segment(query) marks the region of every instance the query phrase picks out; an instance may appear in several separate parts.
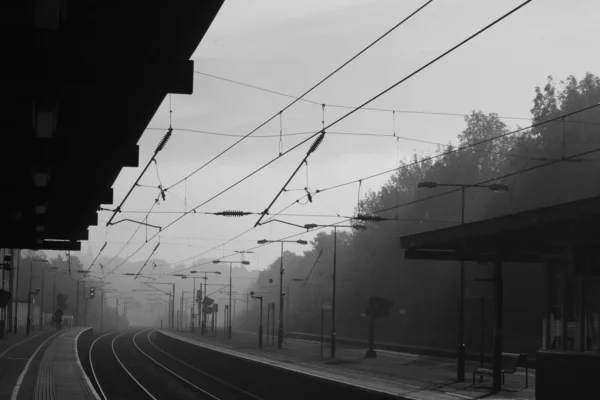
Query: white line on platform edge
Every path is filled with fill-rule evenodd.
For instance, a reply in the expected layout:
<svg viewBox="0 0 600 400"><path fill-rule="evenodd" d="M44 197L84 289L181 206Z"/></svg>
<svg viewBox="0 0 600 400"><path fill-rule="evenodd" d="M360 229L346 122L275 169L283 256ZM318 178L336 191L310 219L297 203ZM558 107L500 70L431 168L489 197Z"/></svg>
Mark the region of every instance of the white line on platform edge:
<svg viewBox="0 0 600 400"><path fill-rule="evenodd" d="M4 351L1 353L0 354L0 358L1 358L7 353L14 348L36 337L45 332L40 332L24 340L18 342L14 344L9 347Z"/></svg>
<svg viewBox="0 0 600 400"><path fill-rule="evenodd" d="M85 384L89 387L88 388L96 400L102 400L102 399L97 392L94 387L83 367L80 361L78 347L77 342L81 334L91 329L93 335L93 328L86 328L79 332L76 336L74 340L74 344L76 359L75 361L81 375L83 376Z"/></svg>
<svg viewBox="0 0 600 400"><path fill-rule="evenodd" d="M21 386L23 382L25 376L29 368L31 363L36 356L40 349L51 339L63 332L59 331L49 337L40 344L32 355L29 359L24 368L17 381L11 395L11 400L17 400L18 394Z"/></svg>

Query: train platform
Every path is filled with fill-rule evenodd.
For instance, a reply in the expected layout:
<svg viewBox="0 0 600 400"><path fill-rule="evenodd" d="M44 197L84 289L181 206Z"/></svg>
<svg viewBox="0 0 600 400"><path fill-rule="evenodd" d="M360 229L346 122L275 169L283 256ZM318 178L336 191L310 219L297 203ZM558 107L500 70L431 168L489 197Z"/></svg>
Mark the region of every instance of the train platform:
<svg viewBox="0 0 600 400"><path fill-rule="evenodd" d="M76 343L78 336L90 328L77 327L60 331L52 330L42 331L26 340L17 343L0 354L0 368L3 372L0 376L0 384L1 390L0 399L21 400L42 399L46 400L61 399L81 399L100 400L82 369L77 352Z"/></svg>
<svg viewBox="0 0 600 400"><path fill-rule="evenodd" d="M506 380L501 392L493 395L491 377L485 377L481 383L478 377L474 385L472 379L472 371L480 364L467 361L466 382L456 382L456 360L389 351L377 350L377 358L365 358L366 349L338 344L335 359L329 359L329 347L326 343L321 357L320 343L307 340L286 338L281 350L277 350L276 341L268 344L265 335L262 349L258 349L257 334L233 331L233 339L226 339L221 330L216 337L203 335L198 333L161 330L161 332L172 335L192 343L243 358L248 358L283 368L377 391L396 395L400 398L415 400L475 399L482 398L497 400L503 399L528 400L535 400L535 370L529 370L528 388L525 388L525 371L518 371L513 375L506 375Z"/></svg>

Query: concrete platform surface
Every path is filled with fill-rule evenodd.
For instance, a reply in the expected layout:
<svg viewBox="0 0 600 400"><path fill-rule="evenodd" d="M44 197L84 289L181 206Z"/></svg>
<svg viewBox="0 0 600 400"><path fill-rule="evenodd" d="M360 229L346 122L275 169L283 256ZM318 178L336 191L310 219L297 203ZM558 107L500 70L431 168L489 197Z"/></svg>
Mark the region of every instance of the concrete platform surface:
<svg viewBox="0 0 600 400"><path fill-rule="evenodd" d="M55 330L46 329L33 331L27 336L24 331L20 331L16 334L10 334L7 339L0 340L0 399L10 399L17 383L22 372L37 349L45 343L52 335L57 334Z"/></svg>
<svg viewBox="0 0 600 400"><path fill-rule="evenodd" d="M46 400L62 399L100 400L79 362L76 345L77 338L89 328L76 327L57 331L53 329L40 332L36 335L16 343L12 347L0 352L0 399L21 400L41 399Z"/></svg>
<svg viewBox="0 0 600 400"><path fill-rule="evenodd" d="M483 398L496 400L505 399L535 400L535 371L529 370L529 387L525 388L525 372L520 370L513 375L506 375L506 382L500 393L492 394L491 387L491 377L485 377L481 384L478 377L474 386L472 382L472 370L480 365L471 361L467 363L465 382L456 382L456 360L389 351L377 351L377 358L365 358L366 349L348 346L337 346L336 359L330 359L328 344L323 345L323 358L320 357L320 346L318 342L296 339L286 339L281 350L277 350L276 343L267 345L266 334L263 339L263 349L258 349L257 334L233 331L232 340L224 338L223 331L219 332L217 337L202 335L198 333L160 330L164 333L174 335L190 342L234 355L253 359L283 368L293 369L300 372L397 395L409 399L427 400L458 399L472 399Z"/></svg>

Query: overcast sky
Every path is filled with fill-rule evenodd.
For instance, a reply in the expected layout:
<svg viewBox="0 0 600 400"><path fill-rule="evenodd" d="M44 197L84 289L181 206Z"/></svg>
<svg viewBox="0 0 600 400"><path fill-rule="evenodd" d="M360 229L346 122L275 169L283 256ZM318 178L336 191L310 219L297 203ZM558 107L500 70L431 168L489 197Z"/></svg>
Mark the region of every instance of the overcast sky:
<svg viewBox="0 0 600 400"><path fill-rule="evenodd" d="M466 114L475 109L510 117L529 117L536 84L543 86L549 74L560 80L572 73L578 77L598 65L597 39L600 28L600 3L589 0L537 0L370 105L379 108ZM227 0L193 56L195 70L293 95L302 93L424 3L424 0ZM425 9L307 97L321 104L359 105L521 3L513 0L436 0ZM172 185L238 139L176 130L185 129L244 135L287 105L291 99L195 74L193 96L172 95L173 136L158 158L158 174L164 187ZM389 169L413 153L433 154L435 146L387 137L329 135L289 187L320 189ZM181 212L204 201L279 154L279 137L271 138L249 138L191 178L167 192L167 199L153 210ZM252 227L258 217L228 218L192 213L160 234L161 245L155 256L173 263L205 252ZM464 127L463 117L396 113L394 126L392 112L359 111L328 131L333 132L354 132L393 135L444 143L453 142ZM306 153L308 143L285 156L258 174L197 211L237 210L262 212ZM124 168L114 185L114 200L119 203L152 154L169 124L168 96L149 125L140 142L140 168ZM292 206L288 213L351 215L357 202L358 184L316 195L313 204ZM90 247L94 256L108 239L105 255L113 256L122 248L137 226L125 223L106 228L105 223L111 213L100 212L98 227L90 227L90 241L82 244L83 252ZM203 256L210 259L255 246L258 239L276 239L302 231L289 226L273 223L254 230L234 241ZM282 114L283 134L320 130L322 107L301 102ZM157 188L137 188L122 208L129 210L149 210L158 192ZM279 255L279 246L270 244L248 258L253 269L265 267ZM120 255L126 257L139 248L146 239L146 228L142 228ZM303 195L293 190L279 198L271 212L278 211ZM297 224L336 222L338 218L284 217ZM389 175L362 182L362 192L379 189ZM176 214L151 214L149 223L165 227ZM277 118L254 135L278 135L281 127ZM325 123L331 122L349 110L325 106ZM150 168L141 183L155 187L160 183L155 167ZM158 236L138 252L131 260L145 260L155 246ZM283 150L287 150L307 136L283 136ZM505 119L509 127L526 126L527 120ZM141 219L144 214L122 214L124 218ZM301 245L289 244L288 250L301 251ZM149 227L149 236L157 231ZM311 239L314 233L300 238Z"/></svg>

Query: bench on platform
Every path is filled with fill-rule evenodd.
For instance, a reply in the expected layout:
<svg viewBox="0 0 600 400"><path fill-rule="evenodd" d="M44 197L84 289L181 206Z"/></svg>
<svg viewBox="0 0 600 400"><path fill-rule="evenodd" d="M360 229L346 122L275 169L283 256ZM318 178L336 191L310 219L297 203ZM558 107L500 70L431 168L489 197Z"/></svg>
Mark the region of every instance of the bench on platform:
<svg viewBox="0 0 600 400"><path fill-rule="evenodd" d="M526 375L525 382L525 388L529 387L528 386L528 374L527 355L524 353L502 353L502 367L501 371L502 377L502 384L506 383L505 382L505 374L514 374L517 370L518 366L519 367L525 368ZM493 370L486 368L480 368L482 367L473 369L473 385L475 385L475 379L476 375L482 376L486 375L493 376Z"/></svg>

